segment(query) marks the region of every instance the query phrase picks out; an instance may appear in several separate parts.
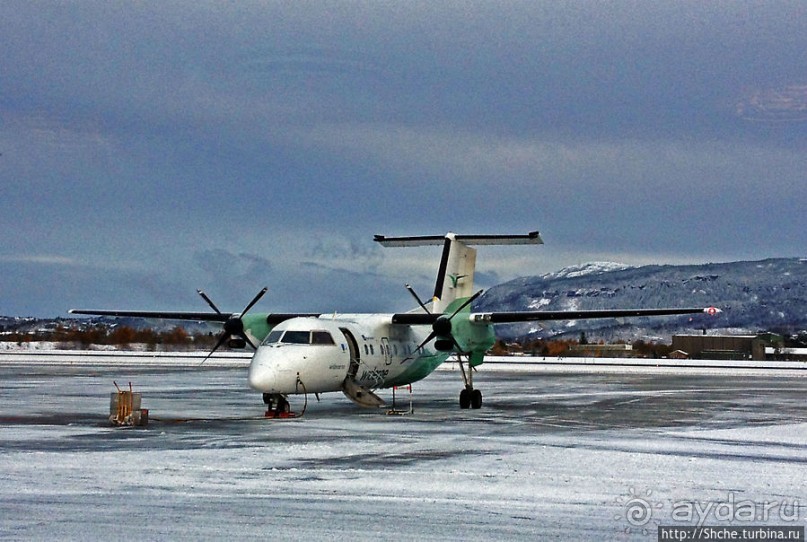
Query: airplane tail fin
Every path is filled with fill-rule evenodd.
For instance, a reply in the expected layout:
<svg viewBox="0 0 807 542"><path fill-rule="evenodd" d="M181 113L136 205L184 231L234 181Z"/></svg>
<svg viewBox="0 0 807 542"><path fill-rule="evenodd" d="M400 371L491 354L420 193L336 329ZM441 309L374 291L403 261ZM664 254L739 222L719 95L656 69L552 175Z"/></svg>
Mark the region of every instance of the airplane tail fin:
<svg viewBox="0 0 807 542"><path fill-rule="evenodd" d="M535 231L524 235L460 235L450 232L443 236L386 237L381 235L375 235L375 241L386 247L411 247L415 246L444 245L437 276L433 296L433 313L443 313L453 301L470 297L474 292L474 277L476 258L476 250L471 246L488 245L543 244L539 232Z"/></svg>

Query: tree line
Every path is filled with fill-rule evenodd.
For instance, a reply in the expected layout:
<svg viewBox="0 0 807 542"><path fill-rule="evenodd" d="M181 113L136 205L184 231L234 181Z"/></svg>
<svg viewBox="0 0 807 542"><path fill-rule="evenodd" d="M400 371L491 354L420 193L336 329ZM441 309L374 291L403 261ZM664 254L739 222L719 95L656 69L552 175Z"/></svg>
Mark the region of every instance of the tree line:
<svg viewBox="0 0 807 542"><path fill-rule="evenodd" d="M95 345L113 346L124 348L134 345L144 345L151 350L155 350L161 347L169 349L212 348L217 338L211 333L190 333L180 325L169 330L159 331L149 328L135 328L127 326L108 326L99 324L88 327L71 327L59 325L52 329L29 332L11 332L3 335L5 342L15 342L19 345L30 342L54 342L65 348L76 347L86 348Z"/></svg>

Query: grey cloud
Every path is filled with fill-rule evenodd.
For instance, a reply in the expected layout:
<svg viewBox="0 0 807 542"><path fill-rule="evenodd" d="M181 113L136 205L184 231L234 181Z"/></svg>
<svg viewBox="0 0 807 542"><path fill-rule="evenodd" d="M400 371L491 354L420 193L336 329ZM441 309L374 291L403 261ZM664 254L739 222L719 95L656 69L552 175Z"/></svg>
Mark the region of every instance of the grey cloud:
<svg viewBox="0 0 807 542"><path fill-rule="evenodd" d="M0 255L60 255L106 269L149 306L155 296L124 271L187 290L179 298L196 306L195 287L204 287L229 307L243 305L263 285L272 287L272 306L321 308L325 305L398 305L397 282L433 282L432 253L387 254L371 242L372 233L399 234L542 230L548 242L531 263L484 272L507 278L522 268L572 263L609 253L629 262L675 257L683 260L792 255L805 247L805 122L766 122L800 112L807 30L802 2L521 2L256 2L64 3L10 1L0 5L4 83L0 93ZM31 291L39 311L53 311L56 301ZM70 279L71 295L102 296ZM62 280L62 275L41 272L42 280ZM383 292L368 302L367 290Z"/></svg>

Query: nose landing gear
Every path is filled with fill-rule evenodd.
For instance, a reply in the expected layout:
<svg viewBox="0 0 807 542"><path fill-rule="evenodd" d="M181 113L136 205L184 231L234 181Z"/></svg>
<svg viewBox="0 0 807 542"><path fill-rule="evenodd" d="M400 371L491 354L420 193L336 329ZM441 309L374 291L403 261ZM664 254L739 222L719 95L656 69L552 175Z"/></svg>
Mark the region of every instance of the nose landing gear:
<svg viewBox="0 0 807 542"><path fill-rule="evenodd" d="M280 394L275 394L263 393L263 400L267 407L265 414L265 418L290 418L297 417L297 415L290 411L290 405L286 397Z"/></svg>
<svg viewBox="0 0 807 542"><path fill-rule="evenodd" d="M307 390L298 372L296 391L297 394L304 393L305 401L301 412L297 413L290 410L290 405L285 395L277 393L263 393L262 398L267 407L265 414L265 418L276 419L298 418L303 416L307 408L308 400L308 394ZM319 395L315 393L315 395L319 400Z"/></svg>

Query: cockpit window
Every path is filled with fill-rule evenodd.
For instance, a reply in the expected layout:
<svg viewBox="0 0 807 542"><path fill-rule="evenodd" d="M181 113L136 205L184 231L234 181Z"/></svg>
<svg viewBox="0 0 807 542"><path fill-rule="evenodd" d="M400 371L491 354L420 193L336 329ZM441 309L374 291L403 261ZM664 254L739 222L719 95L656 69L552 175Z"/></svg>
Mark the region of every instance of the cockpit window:
<svg viewBox="0 0 807 542"><path fill-rule="evenodd" d="M273 331L264 339L263 344L270 344L278 342L284 331L280 330L275 330L277 331Z"/></svg>
<svg viewBox="0 0 807 542"><path fill-rule="evenodd" d="M294 331L290 330L286 331L282 338L281 342L288 344L309 344L309 339L310 331Z"/></svg>
<svg viewBox="0 0 807 542"><path fill-rule="evenodd" d="M264 340L262 344L272 344L277 343L290 344L336 345L336 344L330 332L322 330L316 331L274 330Z"/></svg>
<svg viewBox="0 0 807 542"><path fill-rule="evenodd" d="M318 345L331 345L335 344L335 343L330 333L326 331L311 331L311 344Z"/></svg>

